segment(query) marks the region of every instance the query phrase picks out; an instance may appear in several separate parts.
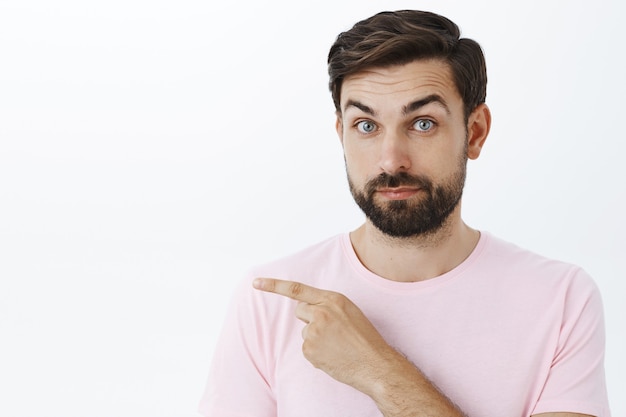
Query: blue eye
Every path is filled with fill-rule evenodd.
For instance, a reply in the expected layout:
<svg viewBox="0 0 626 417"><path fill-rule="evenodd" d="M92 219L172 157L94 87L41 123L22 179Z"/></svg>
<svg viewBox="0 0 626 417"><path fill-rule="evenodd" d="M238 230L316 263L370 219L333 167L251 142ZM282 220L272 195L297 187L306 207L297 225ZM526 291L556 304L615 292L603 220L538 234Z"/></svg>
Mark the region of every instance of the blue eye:
<svg viewBox="0 0 626 417"><path fill-rule="evenodd" d="M365 133L370 133L376 130L376 126L374 123L370 121L365 120L357 123L357 128L360 132Z"/></svg>
<svg viewBox="0 0 626 417"><path fill-rule="evenodd" d="M415 129L419 131L427 131L431 130L434 126L434 122L430 120L426 119L418 119L414 124Z"/></svg>

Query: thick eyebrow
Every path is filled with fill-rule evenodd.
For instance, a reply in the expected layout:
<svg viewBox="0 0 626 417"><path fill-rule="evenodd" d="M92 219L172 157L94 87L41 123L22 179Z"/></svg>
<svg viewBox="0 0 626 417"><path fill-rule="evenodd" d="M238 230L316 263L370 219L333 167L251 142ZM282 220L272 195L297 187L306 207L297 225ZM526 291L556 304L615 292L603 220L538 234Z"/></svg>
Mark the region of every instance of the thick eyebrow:
<svg viewBox="0 0 626 417"><path fill-rule="evenodd" d="M433 94L418 100L412 102L407 105L403 106L402 111L404 115L411 113L418 110L423 107L431 103L436 103L445 110L447 114L450 114L450 110L446 102L439 94ZM356 100L349 99L346 104L346 109L350 107L355 107L364 112L372 116L376 116L376 111L370 107Z"/></svg>
<svg viewBox="0 0 626 417"><path fill-rule="evenodd" d="M445 110L447 114L450 114L450 110L447 104L444 99L440 96L436 94L433 94L421 99L414 101L403 107L403 114L406 115L420 109L428 104L432 103L436 103Z"/></svg>
<svg viewBox="0 0 626 417"><path fill-rule="evenodd" d="M351 99L347 101L346 106L346 111L350 106L355 107L368 114L372 116L376 116L376 112L373 109L366 105L358 101Z"/></svg>

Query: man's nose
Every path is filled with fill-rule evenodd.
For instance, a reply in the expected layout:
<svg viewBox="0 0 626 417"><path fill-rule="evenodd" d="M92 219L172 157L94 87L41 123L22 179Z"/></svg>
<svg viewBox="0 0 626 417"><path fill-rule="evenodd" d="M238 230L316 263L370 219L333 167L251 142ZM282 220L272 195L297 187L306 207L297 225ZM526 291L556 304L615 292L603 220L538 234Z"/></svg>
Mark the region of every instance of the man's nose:
<svg viewBox="0 0 626 417"><path fill-rule="evenodd" d="M404 135L398 132L390 132L382 138L380 152L380 166L381 170L389 174L393 175L403 171L408 171L411 166L411 159L410 159L408 138Z"/></svg>

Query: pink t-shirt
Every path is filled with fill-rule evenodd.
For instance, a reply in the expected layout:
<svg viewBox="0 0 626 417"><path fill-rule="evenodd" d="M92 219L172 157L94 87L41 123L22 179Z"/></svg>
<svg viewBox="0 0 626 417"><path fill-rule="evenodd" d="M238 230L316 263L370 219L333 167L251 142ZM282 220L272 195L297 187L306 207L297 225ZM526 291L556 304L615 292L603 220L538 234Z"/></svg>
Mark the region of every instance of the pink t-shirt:
<svg viewBox="0 0 626 417"><path fill-rule="evenodd" d="M604 325L601 298L593 280L580 268L536 255L483 232L477 247L465 261L450 272L426 281L407 283L391 281L373 274L360 263L346 234L336 236L289 257L255 268L236 292L216 349L206 390L200 404L200 412L208 417L380 417L381 413L369 397L315 368L303 357L301 349L303 323L294 317L296 302L285 297L253 290L251 282L254 277L271 277L302 282L309 285L342 293L359 306L389 344L404 354L455 403L469 416L524 417L539 413L563 411L610 417L604 374Z"/></svg>

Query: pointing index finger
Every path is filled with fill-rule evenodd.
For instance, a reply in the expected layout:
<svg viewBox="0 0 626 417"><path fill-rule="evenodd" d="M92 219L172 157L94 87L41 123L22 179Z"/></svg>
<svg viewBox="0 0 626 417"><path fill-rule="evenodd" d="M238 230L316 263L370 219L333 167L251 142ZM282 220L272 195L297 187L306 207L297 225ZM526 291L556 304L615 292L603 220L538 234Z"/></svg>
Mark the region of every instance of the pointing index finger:
<svg viewBox="0 0 626 417"><path fill-rule="evenodd" d="M294 281L281 280L272 278L256 278L253 282L254 288L263 291L281 295L310 304L316 304L321 302L323 297L324 291L317 288L313 287Z"/></svg>

